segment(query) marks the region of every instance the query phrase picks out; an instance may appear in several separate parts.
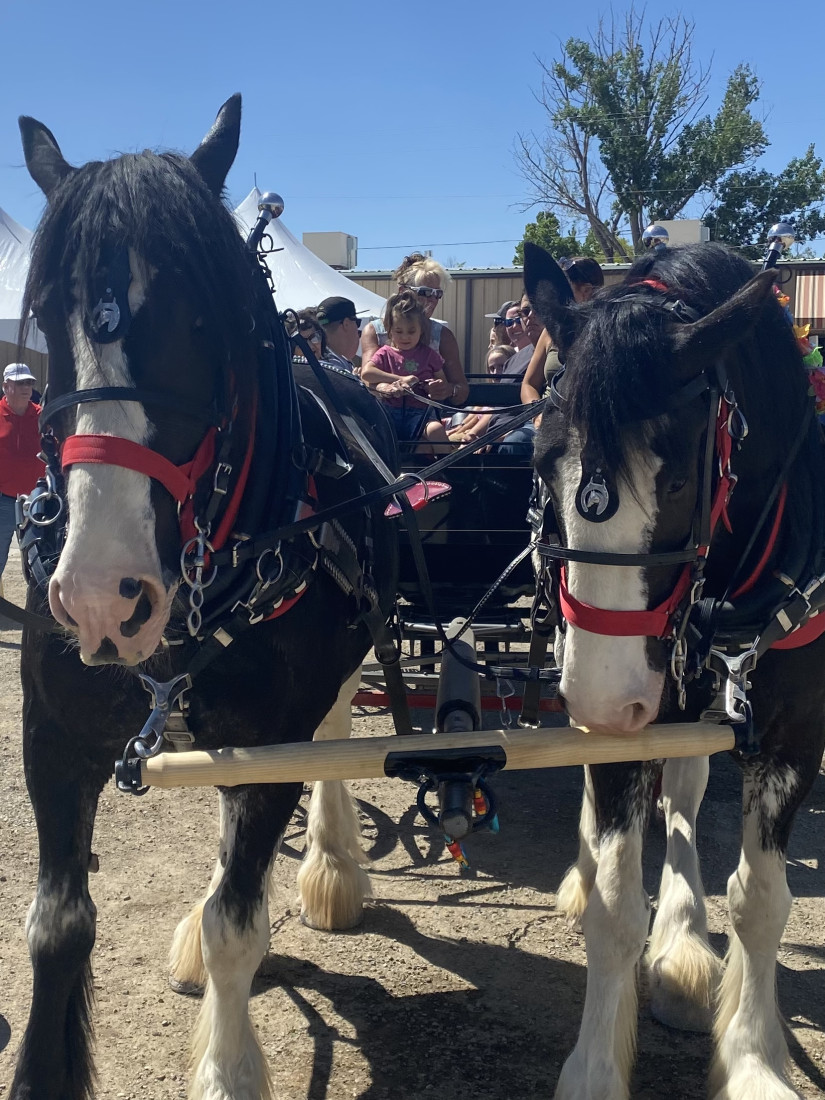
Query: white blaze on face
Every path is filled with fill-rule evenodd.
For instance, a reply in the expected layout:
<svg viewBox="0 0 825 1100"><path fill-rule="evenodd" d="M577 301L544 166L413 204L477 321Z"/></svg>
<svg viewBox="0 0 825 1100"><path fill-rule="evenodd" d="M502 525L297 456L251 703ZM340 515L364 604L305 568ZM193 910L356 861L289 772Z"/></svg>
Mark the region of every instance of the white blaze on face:
<svg viewBox="0 0 825 1100"><path fill-rule="evenodd" d="M121 637L120 624L130 619L135 609L135 596L124 597L120 586L125 577L148 584L153 593L164 592L167 611L175 590L167 593L161 579L161 567L155 539L155 515L150 496L151 482L149 476L108 464L77 463L68 471L67 490L70 518L67 541L50 587L52 610L61 621L60 604L76 625L84 660L90 658L106 637L113 641L127 661L136 660L139 645L142 658L148 657L160 640L161 627L153 638L135 638L132 644ZM81 314L75 313L69 320L78 391L108 386L134 387L122 340L103 345L88 339ZM144 409L138 401L97 401L77 406L77 435L93 434L123 438L142 445L150 445L152 429ZM130 251L132 278L128 300L133 318L144 301L146 281L142 266Z"/></svg>
<svg viewBox="0 0 825 1100"><path fill-rule="evenodd" d="M596 634L568 624L564 647L560 689L573 722L592 728L632 732L650 723L657 714L663 688L663 674L652 671L647 664L645 637L615 637ZM656 496L656 476L662 461L652 455L630 460L634 492L625 481L618 482L619 508L610 519L596 524L580 515L575 504L581 481L580 445L576 431L571 430L570 447L557 464L555 485L568 547L575 549L632 554L648 552L658 511ZM568 591L579 601L601 609L618 611L647 610L647 589L641 568L568 563L566 567Z"/></svg>

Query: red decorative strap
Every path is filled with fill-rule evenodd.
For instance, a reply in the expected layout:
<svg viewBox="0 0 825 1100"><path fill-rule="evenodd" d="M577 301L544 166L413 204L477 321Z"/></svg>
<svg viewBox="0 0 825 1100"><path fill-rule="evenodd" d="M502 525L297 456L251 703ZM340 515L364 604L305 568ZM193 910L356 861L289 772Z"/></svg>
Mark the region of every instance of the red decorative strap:
<svg viewBox="0 0 825 1100"><path fill-rule="evenodd" d="M155 451L127 439L111 436L87 434L70 436L63 445L61 458L64 469L74 464L84 463L114 465L143 474L161 483L181 505L194 490L195 482L190 473L193 462L179 468Z"/></svg>
<svg viewBox="0 0 825 1100"><path fill-rule="evenodd" d="M782 485L773 524L768 540L759 561L749 577L735 591L732 595L733 600L752 589L761 575L775 546L784 514L787 497L787 484Z"/></svg>
<svg viewBox="0 0 825 1100"><path fill-rule="evenodd" d="M825 631L825 612L820 612L788 635L772 644L771 649L786 650L804 647L819 638Z"/></svg>
<svg viewBox="0 0 825 1100"><path fill-rule="evenodd" d="M428 503L451 492L452 486L447 483L438 481L425 481L413 486L404 493L414 511L418 511L425 507ZM394 518L401 514L401 507L393 501L385 508L384 515L388 518Z"/></svg>
<svg viewBox="0 0 825 1100"><path fill-rule="evenodd" d="M664 282L656 278L651 277L634 282L628 285L635 286L648 286L652 288L663 292L668 293L670 289Z"/></svg>
<svg viewBox="0 0 825 1100"><path fill-rule="evenodd" d="M635 610L621 611L599 608L580 602L570 593L566 583L566 571L563 565L560 571L559 600L562 613L567 622L588 632L613 637L645 636L663 638L669 634L671 619L689 588L691 576L691 568L689 563L683 569L676 585L668 599L652 610Z"/></svg>

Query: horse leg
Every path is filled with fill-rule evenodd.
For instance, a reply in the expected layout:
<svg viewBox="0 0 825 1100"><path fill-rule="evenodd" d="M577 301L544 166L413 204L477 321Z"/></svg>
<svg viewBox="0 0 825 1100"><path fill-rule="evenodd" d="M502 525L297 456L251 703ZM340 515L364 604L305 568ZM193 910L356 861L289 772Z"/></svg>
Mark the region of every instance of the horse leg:
<svg viewBox="0 0 825 1100"><path fill-rule="evenodd" d="M26 931L33 969L33 992L31 1009L11 1089L11 1100L90 1100L94 1082L92 1006L93 998L90 958L95 939L96 910L88 891L88 871L97 799L105 777L97 784L87 776L68 775L60 761L66 750L58 730L36 735L28 727L25 740L27 782L37 824L40 855L37 891L27 918Z"/></svg>
<svg viewBox="0 0 825 1100"><path fill-rule="evenodd" d="M342 781L328 781L315 784L310 805L306 856L298 877L302 903L302 919L311 926L328 930L351 927L360 921L363 898L371 894L369 880L359 864L367 859L360 847L360 825ZM169 952L169 984L174 991L186 995L201 995L207 980L201 945L202 909L221 881L231 840L232 821L220 797L220 853L206 894L176 927ZM314 739L348 738L351 732L351 701L360 680L360 668L342 687L337 701L316 732Z"/></svg>
<svg viewBox="0 0 825 1100"><path fill-rule="evenodd" d="M579 850L576 862L566 872L557 892L556 908L565 914L570 925L580 922L596 877L598 854L598 840L594 800L593 784L589 766L584 766L584 786L579 828Z"/></svg>
<svg viewBox="0 0 825 1100"><path fill-rule="evenodd" d="M555 1094L557 1100L627 1100L635 1049L637 1006L636 970L648 935L649 901L642 884L642 846L656 769L644 764L627 765L598 765L591 768L599 845L595 879L582 919L587 955L587 985L582 1021L576 1046L564 1065Z"/></svg>
<svg viewBox="0 0 825 1100"><path fill-rule="evenodd" d="M225 833L225 864L218 886L202 907L201 930L203 961L207 976L206 989L193 1039L190 1100L272 1100L271 1084L263 1053L249 1017L248 1002L252 979L269 945L268 882L272 860L301 794L300 784L243 787L223 792L225 820L232 823Z"/></svg>
<svg viewBox="0 0 825 1100"><path fill-rule="evenodd" d="M650 981L651 1011L655 1018L666 1025L684 1030L708 1032L712 1023L712 1010L722 970L721 962L709 946L704 896L695 839L696 819L707 783L710 762L704 757L666 761L663 772L662 791L667 838L667 849L657 909L646 958Z"/></svg>
<svg viewBox="0 0 825 1100"><path fill-rule="evenodd" d="M739 866L727 883L732 930L715 1025L716 1050L711 1076L713 1100L789 1100L799 1096L788 1082L785 1071L788 1053L776 1002L775 977L777 952L792 904L786 878L786 850L791 821L818 772L818 761L803 774L798 762L773 761L745 765L743 797L744 811L743 840Z"/></svg>
<svg viewBox="0 0 825 1100"><path fill-rule="evenodd" d="M369 879L362 865L370 859L363 850L360 826L352 799L342 781L321 781L315 782L308 812L305 855L297 879L301 902L301 920L310 927L327 931L348 929L356 925L362 920L364 899L372 894ZM360 681L360 667L341 687L337 700L315 733L314 740L348 739L351 734L352 722L351 701Z"/></svg>
<svg viewBox="0 0 825 1100"><path fill-rule="evenodd" d="M220 831L219 854L206 894L178 924L173 935L169 956L169 985L174 991L183 995L200 996L205 988L207 977L201 945L201 932L203 909L206 902L216 890L221 880L226 862L229 843L228 833L232 825L232 817L228 814L224 798L219 794Z"/></svg>

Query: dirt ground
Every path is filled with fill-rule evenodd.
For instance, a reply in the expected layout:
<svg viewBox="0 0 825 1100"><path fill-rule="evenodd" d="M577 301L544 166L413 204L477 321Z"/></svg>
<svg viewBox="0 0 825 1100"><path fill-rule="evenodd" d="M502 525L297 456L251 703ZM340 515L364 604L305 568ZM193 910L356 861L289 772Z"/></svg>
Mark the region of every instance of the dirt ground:
<svg viewBox="0 0 825 1100"><path fill-rule="evenodd" d="M563 1061L575 1041L585 990L584 938L555 911L554 890L575 854L581 776L575 768L552 772L504 773L494 781L500 800L501 833L477 833L468 844L474 877L464 877L414 809L414 788L396 780L353 783L373 864L374 901L353 933L330 935L310 931L296 917L295 878L303 845L304 798L277 865L270 950L254 986L250 1010L268 1058L278 1100L424 1100L437 1096L483 1096L488 1100L551 1097ZM112 785L102 796L95 843L101 869L90 882L99 917L94 963L97 1014L99 1099L177 1100L186 1096L188 1043L199 1002L173 994L166 984L165 956L174 926L200 896L209 880L216 852L215 796L212 791L152 792L141 800L118 794ZM37 842L23 777L20 746L19 631L0 631L0 1047L0 1097L7 1094L29 1004L31 977L23 921L36 887ZM779 1001L787 1023L795 1086L805 1099L825 1095L825 775L821 777L794 830L787 874L795 901L778 960ZM675 1033L652 1020L643 987L640 1000L639 1051L631 1093L635 1100L697 1100L703 1096L710 1049L708 1037ZM713 945L724 951L726 919L725 882L738 857L739 781L735 764L718 756L700 818L699 833ZM663 827L652 822L646 853L646 886L654 896L664 847ZM388 718L357 718L358 737L390 732ZM19 601L23 592L15 561L6 570L6 593Z"/></svg>

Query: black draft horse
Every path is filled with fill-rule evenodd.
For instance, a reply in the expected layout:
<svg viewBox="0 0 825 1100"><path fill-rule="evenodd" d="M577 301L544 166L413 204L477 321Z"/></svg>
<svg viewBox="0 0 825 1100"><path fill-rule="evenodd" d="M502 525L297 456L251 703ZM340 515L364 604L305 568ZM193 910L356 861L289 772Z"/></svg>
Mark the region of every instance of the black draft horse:
<svg viewBox="0 0 825 1100"><path fill-rule="evenodd" d="M77 168L66 163L51 132L32 118L20 119L28 169L49 200L35 242L26 298L49 342L48 399L43 413L61 449L50 472L50 492L63 493L69 519L56 568L47 584L51 614L64 629L50 634L27 629L23 639L25 774L37 822L40 858L37 894L26 927L33 966L33 1003L10 1094L15 1100L86 1100L93 1092L90 953L94 944L96 913L87 885L95 810L114 761L143 724L148 702L136 671L166 684L179 674L190 674L173 710L170 737L191 737L200 748L349 736L350 702L372 635L382 635L396 595L397 547L390 523L364 495L385 482L395 464L395 441L380 405L354 377L330 372L323 386L307 368L292 382L290 349L255 257L246 248L220 194L239 145L240 96L227 100L212 129L192 156L144 152ZM300 796L300 784L247 786L220 791L220 853L207 899L176 930L171 957L173 979L182 984L207 982L193 1049L191 1097L257 1100L271 1095L265 1060L247 1016L250 981L268 945L267 886L271 862ZM316 784L309 816L308 855L300 873L303 916L309 924L326 930L358 922L367 889L357 819L341 783ZM256 547L256 536L357 498L357 506L292 540ZM330 415L323 396L331 386L350 417ZM29 610L43 613L43 586L29 583ZM384 482L364 453L371 446L385 461ZM44 558L32 551L33 574L44 575Z"/></svg>
<svg viewBox="0 0 825 1100"><path fill-rule="evenodd" d="M547 509L541 582L553 591L562 614L554 652L561 671L560 692L571 720L594 729L637 731L652 721L696 720L703 711L736 720L744 785L741 860L727 885L732 931L725 969L708 948L703 892L695 848L695 822L708 774L707 760L667 761L662 774L668 857L647 954L653 1013L672 1025L700 1030L716 1009L711 1094L716 1100L785 1100L797 1095L786 1078L787 1051L775 998L776 954L791 905L784 862L793 818L817 776L825 742L825 642L815 609L821 606L825 564L825 466L821 434L792 328L774 296L772 272L757 274L734 252L715 243L654 252L636 261L624 282L577 306L560 269L545 252L528 244L525 249L526 292L555 342L565 369L554 381L537 439L535 462L556 514ZM636 972L648 936L649 904L642 881L640 852L660 762L591 766L586 775L578 860L560 888L559 904L584 927L588 963L587 990L579 1038L560 1075L556 1100L626 1100L636 1037Z"/></svg>

